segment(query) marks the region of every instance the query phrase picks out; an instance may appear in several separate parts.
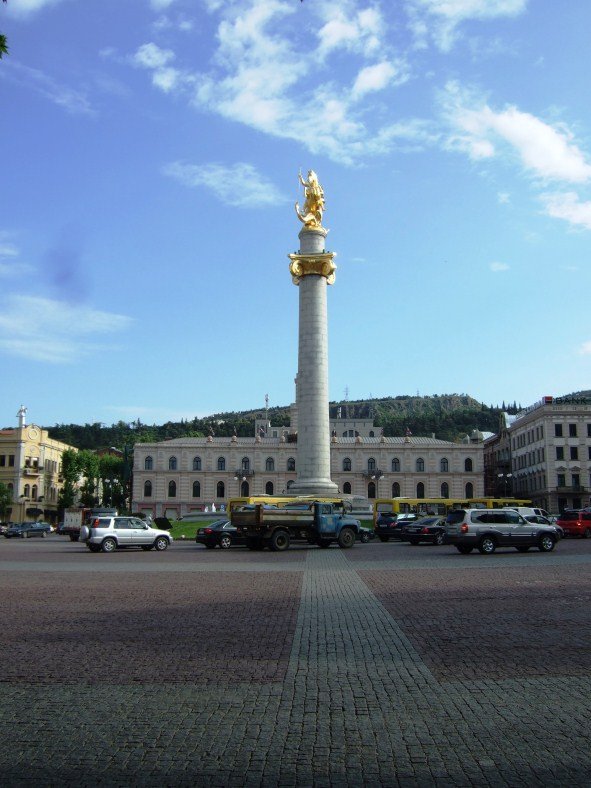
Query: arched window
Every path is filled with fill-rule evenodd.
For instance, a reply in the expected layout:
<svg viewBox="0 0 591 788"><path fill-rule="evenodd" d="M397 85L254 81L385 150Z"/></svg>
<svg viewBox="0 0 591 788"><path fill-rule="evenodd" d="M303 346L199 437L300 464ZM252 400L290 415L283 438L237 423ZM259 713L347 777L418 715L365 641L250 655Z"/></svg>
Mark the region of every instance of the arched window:
<svg viewBox="0 0 591 788"><path fill-rule="evenodd" d="M473 463L471 458L466 458L464 464L466 473L467 472L472 472L473 470Z"/></svg>
<svg viewBox="0 0 591 788"><path fill-rule="evenodd" d="M273 482L268 482L266 483L265 490L265 494L268 495L273 495L274 493L274 487Z"/></svg>
<svg viewBox="0 0 591 788"><path fill-rule="evenodd" d="M449 470L449 463L447 458L441 458L440 463L440 471L443 472L448 472Z"/></svg>
<svg viewBox="0 0 591 788"><path fill-rule="evenodd" d="M170 480L168 484L168 498L172 498L176 497L176 492L177 490L176 483L174 480Z"/></svg>
<svg viewBox="0 0 591 788"><path fill-rule="evenodd" d="M242 497L248 497L249 495L249 484L246 480L241 483L240 493Z"/></svg>
<svg viewBox="0 0 591 788"><path fill-rule="evenodd" d="M372 430L370 430L369 433L369 437L375 437L374 431Z"/></svg>
<svg viewBox="0 0 591 788"><path fill-rule="evenodd" d="M352 470L352 466L351 459L347 457L343 459L343 471L345 472L349 472Z"/></svg>
<svg viewBox="0 0 591 788"><path fill-rule="evenodd" d="M295 472L296 468L295 459L293 458L288 458L287 463L287 471L290 472Z"/></svg>
<svg viewBox="0 0 591 788"><path fill-rule="evenodd" d="M289 480L287 483L287 487L288 491L294 484L294 482L293 480Z"/></svg>
<svg viewBox="0 0 591 788"><path fill-rule="evenodd" d="M349 482L345 482L343 486L343 494L351 494L351 483Z"/></svg>
<svg viewBox="0 0 591 788"><path fill-rule="evenodd" d="M473 490L473 485L471 482L467 482L465 486L465 497L469 499L474 497Z"/></svg>
<svg viewBox="0 0 591 788"><path fill-rule="evenodd" d="M33 485L32 487L31 494L32 499L35 500L37 499L38 489L37 485Z"/></svg>
<svg viewBox="0 0 591 788"><path fill-rule="evenodd" d="M417 498L421 498L421 499L425 497L425 492L424 483L420 482L417 485L416 496Z"/></svg>
<svg viewBox="0 0 591 788"><path fill-rule="evenodd" d="M266 471L271 472L275 470L275 466L274 459L270 457L266 459L265 467Z"/></svg>
<svg viewBox="0 0 591 788"><path fill-rule="evenodd" d="M225 485L223 481L221 481L217 483L216 490L216 496L218 499L226 497L225 496Z"/></svg>
<svg viewBox="0 0 591 788"><path fill-rule="evenodd" d="M416 471L419 472L424 472L425 468L424 458L417 458L416 463Z"/></svg>
<svg viewBox="0 0 591 788"><path fill-rule="evenodd" d="M368 485L368 490L367 497L370 499L375 499L376 495L376 487L374 482L370 482Z"/></svg>
<svg viewBox="0 0 591 788"><path fill-rule="evenodd" d="M219 457L217 461L217 470L220 471L225 471L226 467L226 462L224 457Z"/></svg>
<svg viewBox="0 0 591 788"><path fill-rule="evenodd" d="M248 457L243 457L241 463L241 469L244 471L249 471L250 469L250 461Z"/></svg>
<svg viewBox="0 0 591 788"><path fill-rule="evenodd" d="M192 489L192 497L197 498L199 498L201 494L200 489L200 482L196 480L196 481L193 482Z"/></svg>
<svg viewBox="0 0 591 788"><path fill-rule="evenodd" d="M27 483L24 487L24 497L30 497L30 485L28 484Z"/></svg>
<svg viewBox="0 0 591 788"><path fill-rule="evenodd" d="M150 497L152 497L152 483L149 479L144 482L144 496L145 498Z"/></svg>
<svg viewBox="0 0 591 788"><path fill-rule="evenodd" d="M200 471L202 470L202 466L201 457L197 456L193 458L193 464L192 462L193 471Z"/></svg>
<svg viewBox="0 0 591 788"><path fill-rule="evenodd" d="M445 482L441 484L441 497L444 498L449 498L449 487L448 483Z"/></svg>
<svg viewBox="0 0 591 788"><path fill-rule="evenodd" d="M374 458L370 457L367 462L367 468L368 472L377 470L376 469L376 462Z"/></svg>
<svg viewBox="0 0 591 788"><path fill-rule="evenodd" d="M145 458L144 465L144 469L147 470L152 470L153 468L153 459L150 455Z"/></svg>
<svg viewBox="0 0 591 788"><path fill-rule="evenodd" d="M177 459L174 455L169 458L168 466L169 470L177 470Z"/></svg>
<svg viewBox="0 0 591 788"><path fill-rule="evenodd" d="M393 458L391 464L391 468L392 472L400 472L400 462L399 458L394 457L396 458Z"/></svg>
<svg viewBox="0 0 591 788"><path fill-rule="evenodd" d="M392 485L392 496L393 498L398 497L400 497L400 491L401 493L400 487L400 483L396 482L395 481Z"/></svg>

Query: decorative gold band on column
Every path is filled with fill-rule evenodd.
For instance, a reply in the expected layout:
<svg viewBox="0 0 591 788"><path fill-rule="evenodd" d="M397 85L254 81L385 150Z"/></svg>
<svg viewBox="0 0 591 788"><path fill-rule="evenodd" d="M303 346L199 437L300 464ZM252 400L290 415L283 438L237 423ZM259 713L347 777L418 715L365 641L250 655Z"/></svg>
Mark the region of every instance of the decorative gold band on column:
<svg viewBox="0 0 591 788"><path fill-rule="evenodd" d="M298 285L302 277L311 274L325 276L328 285L333 284L335 280L335 272L337 267L333 261L335 253L329 252L313 255L299 254L288 254L291 261L289 268L292 278L293 283Z"/></svg>

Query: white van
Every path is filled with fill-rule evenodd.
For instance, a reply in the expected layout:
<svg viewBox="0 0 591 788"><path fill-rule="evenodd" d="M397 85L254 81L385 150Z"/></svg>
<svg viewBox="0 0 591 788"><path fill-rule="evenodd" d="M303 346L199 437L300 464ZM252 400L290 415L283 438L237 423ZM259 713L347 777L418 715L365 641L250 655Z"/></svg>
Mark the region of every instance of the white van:
<svg viewBox="0 0 591 788"><path fill-rule="evenodd" d="M540 508L534 507L509 507L504 507L516 511L523 516L531 516L535 515L544 517L549 518L550 516L546 510Z"/></svg>

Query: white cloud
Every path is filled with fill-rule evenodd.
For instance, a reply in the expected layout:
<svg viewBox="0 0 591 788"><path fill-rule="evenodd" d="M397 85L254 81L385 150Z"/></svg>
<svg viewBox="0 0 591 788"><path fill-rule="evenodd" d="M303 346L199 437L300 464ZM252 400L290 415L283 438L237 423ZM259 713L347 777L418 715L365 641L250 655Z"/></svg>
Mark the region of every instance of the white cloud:
<svg viewBox="0 0 591 788"><path fill-rule="evenodd" d="M500 262L492 262L489 267L491 271L496 272L501 272L506 271L510 269L510 267L508 264Z"/></svg>
<svg viewBox="0 0 591 788"><path fill-rule="evenodd" d="M581 227L587 229L591 229L591 201L582 202L577 194L573 192L565 192L567 193L542 194L541 198L545 206L545 213L552 217L562 219L576 227Z"/></svg>
<svg viewBox="0 0 591 788"><path fill-rule="evenodd" d="M192 81L191 77L184 72L169 65L171 61L175 59L175 55L172 50L159 48L156 44L150 42L140 46L132 58L132 62L139 67L152 71L152 81L154 86L167 93L184 86Z"/></svg>
<svg viewBox="0 0 591 788"><path fill-rule="evenodd" d="M318 31L319 46L318 57L323 58L337 49L343 49L353 52L373 55L378 53L383 49L386 26L379 9L375 6L356 11L355 5L348 1L337 4L328 4L320 7L319 12L324 18L324 23Z"/></svg>
<svg viewBox="0 0 591 788"><path fill-rule="evenodd" d="M164 67L168 63L175 58L174 52L166 49L162 49L152 42L150 42L140 46L133 57L136 64L149 69L156 69Z"/></svg>
<svg viewBox="0 0 591 788"><path fill-rule="evenodd" d="M80 91L59 83L48 75L37 69L31 68L12 60L7 60L6 67L0 72L0 76L31 89L72 114L85 114L92 115L96 113L86 95Z"/></svg>
<svg viewBox="0 0 591 788"><path fill-rule="evenodd" d="M0 348L7 352L33 360L51 363L71 363L87 356L90 351L99 349L93 342L96 335L120 332L129 327L132 321L129 317L42 297L11 295L6 300L5 308L0 309Z"/></svg>
<svg viewBox="0 0 591 788"><path fill-rule="evenodd" d="M591 355L591 340L585 342L581 345L579 349L579 353L582 355Z"/></svg>
<svg viewBox="0 0 591 788"><path fill-rule="evenodd" d="M505 192L499 192L497 195L497 199L500 205L501 204L506 204L510 203L511 199L509 193Z"/></svg>
<svg viewBox="0 0 591 788"><path fill-rule="evenodd" d="M245 163L239 163L229 167L214 163L195 165L178 162L174 162L164 167L163 173L190 187L205 187L211 190L223 203L237 207L250 208L284 203L286 199L269 180L256 171L252 165Z"/></svg>
<svg viewBox="0 0 591 788"><path fill-rule="evenodd" d="M25 16L36 12L46 7L56 5L64 0L13 0L7 4L8 12L17 16Z"/></svg>
<svg viewBox="0 0 591 788"><path fill-rule="evenodd" d="M450 50L459 36L458 28L461 23L470 20L487 20L503 17L512 17L523 13L526 9L529 0L407 0L407 7L411 20L411 28L416 36L420 46L424 46L427 38L430 33L436 44L442 51L446 52Z"/></svg>
<svg viewBox="0 0 591 788"><path fill-rule="evenodd" d="M511 106L499 111L492 109L483 98L471 90L461 88L457 82L449 82L441 96L444 115L453 130L448 140L449 146L465 151L472 159L493 158L504 144L518 155L525 169L538 178L578 183L591 179L591 167L584 154L576 144L572 133L564 126L553 126L528 113Z"/></svg>
<svg viewBox="0 0 591 788"><path fill-rule="evenodd" d="M150 4L155 10L160 11L165 9L169 7L176 0L150 0Z"/></svg>
<svg viewBox="0 0 591 788"><path fill-rule="evenodd" d="M397 85L406 80L408 76L404 69L399 69L391 62L387 61L383 61L373 65L365 67L358 73L352 91L353 97L358 98L363 96L368 93L382 90L396 79Z"/></svg>

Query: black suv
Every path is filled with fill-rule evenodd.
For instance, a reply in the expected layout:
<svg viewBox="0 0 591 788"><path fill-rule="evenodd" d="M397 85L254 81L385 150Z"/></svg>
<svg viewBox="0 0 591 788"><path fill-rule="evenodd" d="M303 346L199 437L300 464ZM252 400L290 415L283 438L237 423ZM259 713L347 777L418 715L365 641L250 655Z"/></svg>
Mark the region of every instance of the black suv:
<svg viewBox="0 0 591 788"><path fill-rule="evenodd" d="M401 540L403 539L402 530L404 526L417 519L415 514L411 514L403 518L393 513L380 513L375 524L375 533L382 542L388 542L390 538Z"/></svg>

